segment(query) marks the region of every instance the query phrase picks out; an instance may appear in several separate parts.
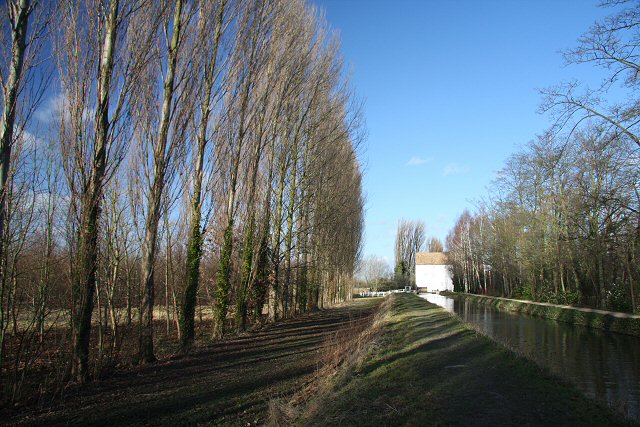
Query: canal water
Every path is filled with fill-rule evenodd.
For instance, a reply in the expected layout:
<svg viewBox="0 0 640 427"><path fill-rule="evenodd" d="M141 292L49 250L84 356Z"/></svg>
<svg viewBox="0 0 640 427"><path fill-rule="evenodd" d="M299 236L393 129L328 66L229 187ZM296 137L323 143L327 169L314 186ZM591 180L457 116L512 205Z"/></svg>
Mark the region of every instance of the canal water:
<svg viewBox="0 0 640 427"><path fill-rule="evenodd" d="M587 395L608 403L612 407L627 414L630 418L640 421L640 338L519 314L500 311L493 308L477 304L468 299L447 297L433 294L422 294L420 296L458 316L464 321L474 325L486 335L545 367L560 376L573 383Z"/></svg>

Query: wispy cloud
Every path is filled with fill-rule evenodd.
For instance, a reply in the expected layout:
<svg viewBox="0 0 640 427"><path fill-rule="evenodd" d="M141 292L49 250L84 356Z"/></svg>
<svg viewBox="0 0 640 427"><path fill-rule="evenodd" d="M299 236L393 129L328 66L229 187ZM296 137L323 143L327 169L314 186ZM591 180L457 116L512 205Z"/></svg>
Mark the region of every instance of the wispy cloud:
<svg viewBox="0 0 640 427"><path fill-rule="evenodd" d="M25 129L22 134L22 140L23 148L27 150L31 151L37 148L45 145L44 140L40 138Z"/></svg>
<svg viewBox="0 0 640 427"><path fill-rule="evenodd" d="M442 176L446 176L464 173L468 171L468 167L457 163L448 163L443 169Z"/></svg>
<svg viewBox="0 0 640 427"><path fill-rule="evenodd" d="M47 124L51 123L56 120L60 112L65 110L65 100L64 96L60 93L52 96L44 102L42 104L35 112L34 114L37 120L42 123Z"/></svg>
<svg viewBox="0 0 640 427"><path fill-rule="evenodd" d="M57 120L63 115L67 120L70 118L69 105L69 101L62 92L57 94L53 95L42 104L34 113L35 116L38 121L43 124L50 124ZM91 121L94 119L96 112L96 108L87 106L83 112L83 118L86 122Z"/></svg>
<svg viewBox="0 0 640 427"><path fill-rule="evenodd" d="M408 166L415 166L422 165L428 163L433 159L429 158L425 158L418 156L414 156L405 164Z"/></svg>

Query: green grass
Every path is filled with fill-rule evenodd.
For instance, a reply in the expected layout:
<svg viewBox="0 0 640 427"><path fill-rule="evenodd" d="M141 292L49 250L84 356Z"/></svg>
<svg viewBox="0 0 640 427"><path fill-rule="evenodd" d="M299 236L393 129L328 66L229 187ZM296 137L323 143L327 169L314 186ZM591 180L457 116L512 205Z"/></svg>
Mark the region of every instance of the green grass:
<svg viewBox="0 0 640 427"><path fill-rule="evenodd" d="M307 403L307 408L296 424L311 425L624 425L631 423L602 405L584 396L572 386L553 376L533 363L518 356L476 332L442 309L413 295L396 294L377 324L380 331L356 364L346 367L341 375L335 377L333 387Z"/></svg>
<svg viewBox="0 0 640 427"><path fill-rule="evenodd" d="M494 298L489 296L458 293L442 293L450 297L467 298L472 299L477 303L494 307L496 309L524 314L592 328L605 330L640 337L640 318L616 317L611 315L594 312L587 312L568 307L539 305L521 301Z"/></svg>

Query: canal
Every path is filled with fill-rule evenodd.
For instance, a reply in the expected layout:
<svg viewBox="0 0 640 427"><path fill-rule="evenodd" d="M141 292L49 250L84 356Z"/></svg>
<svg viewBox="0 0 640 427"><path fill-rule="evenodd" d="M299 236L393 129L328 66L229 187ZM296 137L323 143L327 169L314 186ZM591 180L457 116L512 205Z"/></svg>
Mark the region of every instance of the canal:
<svg viewBox="0 0 640 427"><path fill-rule="evenodd" d="M464 321L475 326L486 335L541 365L550 369L554 373L574 384L587 395L607 403L636 421L640 421L640 338L519 314L501 311L494 308L477 304L468 299L447 297L433 294L422 294L420 296L458 316Z"/></svg>

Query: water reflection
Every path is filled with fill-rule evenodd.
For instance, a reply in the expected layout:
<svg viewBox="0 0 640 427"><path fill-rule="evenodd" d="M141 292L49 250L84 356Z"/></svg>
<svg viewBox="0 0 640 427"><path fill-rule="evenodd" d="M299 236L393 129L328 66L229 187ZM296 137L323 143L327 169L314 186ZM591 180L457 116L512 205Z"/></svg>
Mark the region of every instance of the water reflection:
<svg viewBox="0 0 640 427"><path fill-rule="evenodd" d="M546 367L555 373L575 384L588 395L607 402L610 406L620 409L633 419L640 421L640 338L629 336L523 315L499 311L493 308L476 304L466 299L455 299L433 294L423 294L422 297L461 317L464 321L476 325L487 335Z"/></svg>

